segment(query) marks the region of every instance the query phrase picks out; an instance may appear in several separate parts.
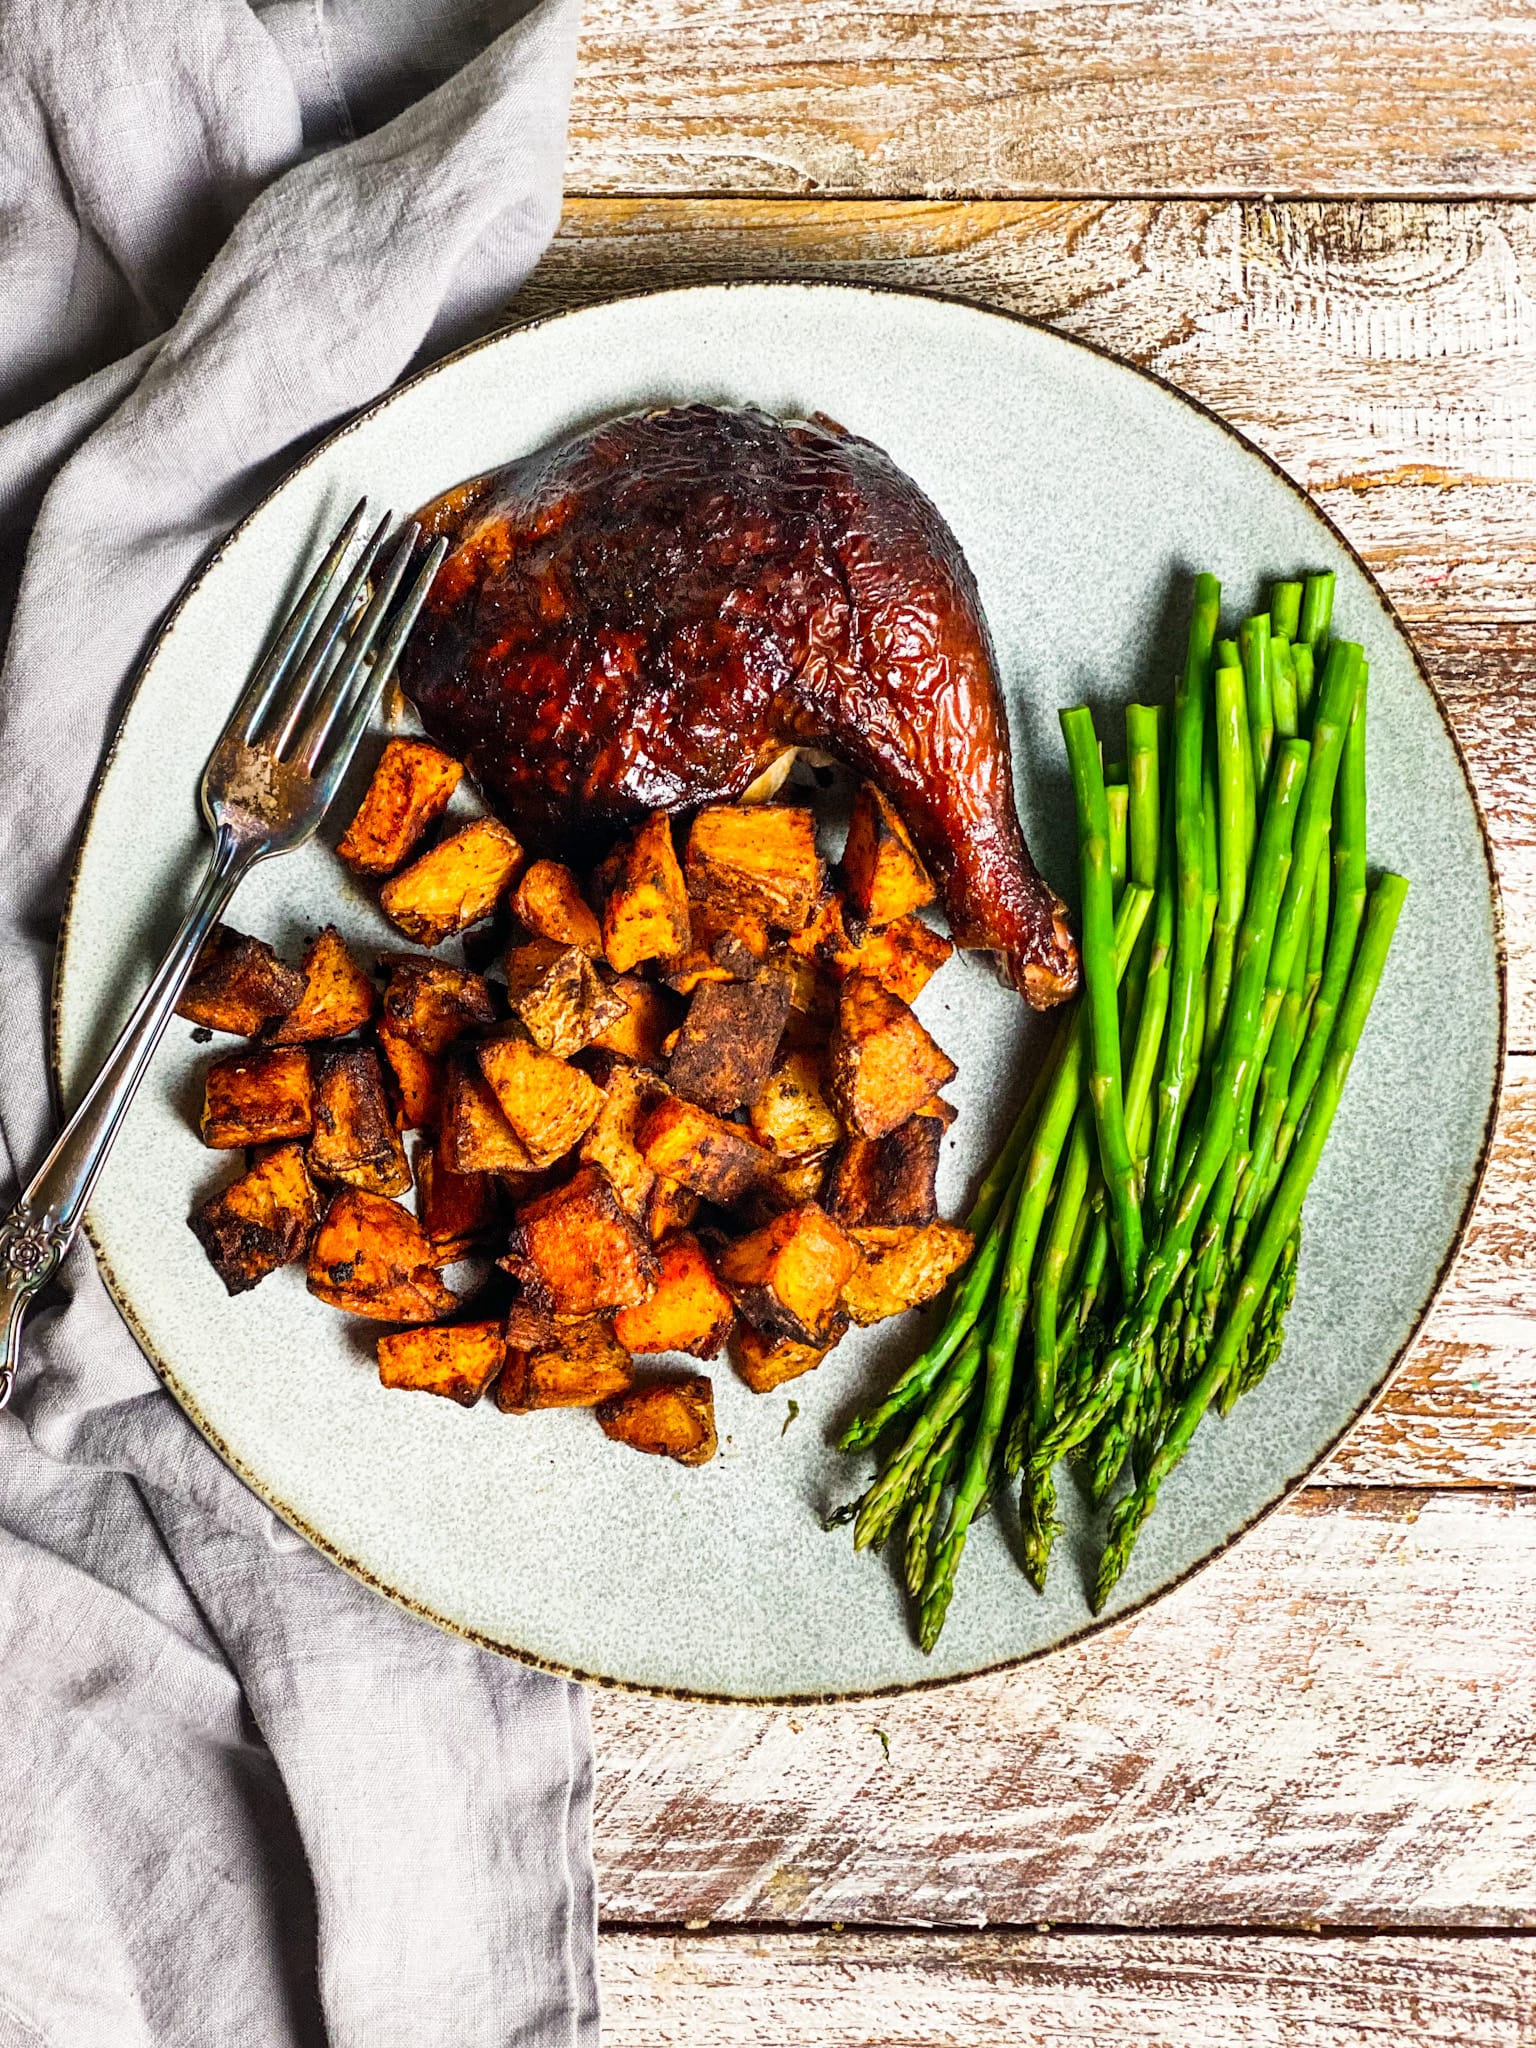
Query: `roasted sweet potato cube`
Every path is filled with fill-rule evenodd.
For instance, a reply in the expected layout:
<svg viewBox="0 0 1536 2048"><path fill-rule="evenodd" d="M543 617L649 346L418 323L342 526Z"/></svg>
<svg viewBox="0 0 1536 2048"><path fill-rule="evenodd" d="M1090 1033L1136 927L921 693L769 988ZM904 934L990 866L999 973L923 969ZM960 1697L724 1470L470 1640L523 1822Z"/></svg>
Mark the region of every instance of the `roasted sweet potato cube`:
<svg viewBox="0 0 1536 2048"><path fill-rule="evenodd" d="M815 818L809 810L796 805L707 806L698 813L690 831L685 857L689 895L729 913L743 913L790 932L800 931L812 917L821 891L822 873L816 852Z"/></svg>
<svg viewBox="0 0 1536 2048"><path fill-rule="evenodd" d="M836 962L841 973L864 973L906 1002L912 1003L936 971L946 963L954 951L953 943L912 914L871 930L859 946L846 948Z"/></svg>
<svg viewBox="0 0 1536 2048"><path fill-rule="evenodd" d="M678 1007L664 991L634 975L622 975L608 984L609 992L624 1002L625 1014L593 1038L593 1045L643 1066L653 1066L661 1059L663 1042L678 1024Z"/></svg>
<svg viewBox="0 0 1536 2048"><path fill-rule="evenodd" d="M705 983L693 996L667 1067L668 1084L678 1093L721 1115L756 1101L770 1072L789 1011L789 984L786 976L766 971L751 982Z"/></svg>
<svg viewBox="0 0 1536 2048"><path fill-rule="evenodd" d="M935 900L937 892L894 805L872 783L864 783L855 797L842 862L843 881L850 907L863 925L883 926Z"/></svg>
<svg viewBox="0 0 1536 2048"><path fill-rule="evenodd" d="M339 931L332 925L321 930L306 950L302 964L306 990L297 1003L269 1032L271 1044L286 1045L344 1037L367 1024L378 1006L378 995L373 983L353 959Z"/></svg>
<svg viewBox="0 0 1536 2048"><path fill-rule="evenodd" d="M871 1138L882 1137L922 1107L957 1071L954 1062L939 1048L907 1004L866 975L854 975L843 988L829 1055L828 1082L832 1101L849 1129Z"/></svg>
<svg viewBox="0 0 1536 2048"><path fill-rule="evenodd" d="M520 1027L513 1027L482 1043L475 1049L481 1072L534 1167L548 1166L576 1145L590 1127L602 1105L603 1091L581 1070L540 1050Z"/></svg>
<svg viewBox="0 0 1536 2048"><path fill-rule="evenodd" d="M547 1339L527 1348L508 1342L505 1363L495 1389L495 1404L505 1413L520 1413L553 1408L592 1407L625 1391L634 1381L629 1354L616 1339L613 1325L602 1317L557 1325Z"/></svg>
<svg viewBox="0 0 1536 2048"><path fill-rule="evenodd" d="M959 1113L952 1104L941 1095L936 1094L916 1111L915 1115L936 1120L946 1129L953 1125Z"/></svg>
<svg viewBox="0 0 1536 2048"><path fill-rule="evenodd" d="M429 1055L382 1025L376 1030L377 1041L387 1067L386 1082L392 1082L395 1120L402 1129L436 1130L441 1122L445 1075L444 1060Z"/></svg>
<svg viewBox="0 0 1536 2048"><path fill-rule="evenodd" d="M652 1248L633 1220L624 1212L607 1180L592 1166L582 1166L570 1180L519 1208L503 1265L521 1281L523 1294L532 1305L562 1317L609 1315L645 1299L655 1286L658 1268Z"/></svg>
<svg viewBox="0 0 1536 2048"><path fill-rule="evenodd" d="M794 1051L779 1060L750 1110L751 1125L758 1138L780 1156L798 1157L824 1152L842 1136L842 1124L826 1099L822 1079L822 1064L814 1052Z"/></svg>
<svg viewBox="0 0 1536 2048"><path fill-rule="evenodd" d="M683 1379L643 1382L597 1407L596 1416L605 1434L612 1439L649 1454L666 1456L686 1465L701 1465L714 1457L717 1447L712 1385L706 1376L694 1375Z"/></svg>
<svg viewBox="0 0 1536 2048"><path fill-rule="evenodd" d="M828 971L834 970L840 957L852 948L853 942L847 929L844 898L838 889L824 881L811 915L806 924L788 938L787 948L791 955Z"/></svg>
<svg viewBox="0 0 1536 2048"><path fill-rule="evenodd" d="M231 1054L215 1062L207 1071L200 1126L203 1142L213 1149L232 1149L306 1136L314 1123L314 1103L309 1057L302 1048L267 1048Z"/></svg>
<svg viewBox="0 0 1536 2048"><path fill-rule="evenodd" d="M491 1026L497 1019L497 1008L486 980L478 973L424 956L397 955L388 960L389 976L383 1000L383 1027L429 1056L437 1056L467 1031Z"/></svg>
<svg viewBox="0 0 1536 2048"><path fill-rule="evenodd" d="M419 1328L381 1336L376 1344L380 1381L385 1387L419 1391L449 1398L466 1407L476 1405L503 1364L505 1342L501 1320L459 1324L441 1328Z"/></svg>
<svg viewBox="0 0 1536 2048"><path fill-rule="evenodd" d="M506 978L510 1005L539 1049L561 1058L568 1058L628 1016L628 1003L598 978L590 957L582 948L539 937L507 951Z"/></svg>
<svg viewBox="0 0 1536 2048"><path fill-rule="evenodd" d="M935 1222L905 1234L887 1248L866 1253L860 1265L844 1286L842 1304L856 1324L869 1325L928 1301L940 1292L949 1278L969 1258L974 1243L970 1233L957 1225Z"/></svg>
<svg viewBox="0 0 1536 2048"><path fill-rule="evenodd" d="M701 1205L701 1197L696 1191L664 1175L656 1174L646 1203L644 1223L647 1234L653 1243L660 1243L677 1231L686 1228L694 1222Z"/></svg>
<svg viewBox="0 0 1536 2048"><path fill-rule="evenodd" d="M520 843L506 826L491 818L479 818L444 839L385 884L380 897L381 906L393 922L415 942L432 947L490 915L522 864Z"/></svg>
<svg viewBox="0 0 1536 2048"><path fill-rule="evenodd" d="M403 1193L412 1183L409 1168L384 1087L378 1054L371 1046L328 1047L317 1054L314 1102L314 1135L310 1150L310 1167L319 1179L347 1183L383 1196Z"/></svg>
<svg viewBox="0 0 1536 2048"><path fill-rule="evenodd" d="M602 951L601 931L596 915L583 896L576 877L569 867L553 860L537 860L526 869L513 896L513 912L532 933L563 945L576 946L593 955Z"/></svg>
<svg viewBox="0 0 1536 2048"><path fill-rule="evenodd" d="M462 764L422 739L394 738L387 742L367 792L337 849L341 859L360 874L389 875L404 862L430 826L443 814L463 774Z"/></svg>
<svg viewBox="0 0 1536 2048"><path fill-rule="evenodd" d="M690 995L703 981L751 980L771 953L767 925L758 917L724 912L716 904L695 902L690 905L690 948L680 961L663 970L667 985L679 994Z"/></svg>
<svg viewBox="0 0 1536 2048"><path fill-rule="evenodd" d="M738 1324L732 1340L732 1358L739 1376L754 1392L765 1393L818 1367L848 1327L848 1318L840 1314L830 1317L825 1340L812 1345L756 1329L747 1324Z"/></svg>
<svg viewBox="0 0 1536 2048"><path fill-rule="evenodd" d="M267 943L217 925L201 949L191 977L176 1007L176 1014L201 1027L244 1036L254 1036L264 1025L290 1012L305 994L305 976L282 961Z"/></svg>
<svg viewBox="0 0 1536 2048"><path fill-rule="evenodd" d="M644 1110L661 1089L655 1076L646 1071L615 1060L605 1086L604 1100L579 1149L580 1159L601 1169L626 1212L637 1221L643 1221L657 1177L640 1153L636 1134Z"/></svg>
<svg viewBox="0 0 1536 2048"><path fill-rule="evenodd" d="M666 1097L650 1106L642 1117L636 1134L641 1152L650 1169L724 1206L740 1199L758 1179L773 1173L772 1157L744 1130L679 1097Z"/></svg>
<svg viewBox="0 0 1536 2048"><path fill-rule="evenodd" d="M437 1146L419 1145L414 1156L418 1219L440 1265L447 1265L463 1258L492 1233L499 1215L498 1184L494 1176L483 1172L459 1174L446 1165Z"/></svg>
<svg viewBox="0 0 1536 2048"><path fill-rule="evenodd" d="M350 1186L335 1197L311 1244L308 1265L308 1288L316 1297L348 1313L375 1320L412 1324L437 1321L457 1307L457 1297L443 1284L436 1269L435 1252L418 1224L397 1202Z"/></svg>
<svg viewBox="0 0 1536 2048"><path fill-rule="evenodd" d="M816 1204L803 1204L726 1247L717 1261L717 1273L745 1319L754 1326L808 1345L825 1342L829 1319L858 1263L859 1253L842 1228Z"/></svg>
<svg viewBox="0 0 1536 2048"><path fill-rule="evenodd" d="M687 893L673 844L670 818L657 811L601 865L594 880L600 902L603 951L610 965L622 975L647 959L673 960L687 951L690 939Z"/></svg>
<svg viewBox="0 0 1536 2048"><path fill-rule="evenodd" d="M658 1278L654 1292L644 1301L620 1312L615 1321L615 1335L631 1354L681 1352L703 1359L714 1358L723 1347L735 1319L734 1303L721 1285L699 1241L692 1233L683 1231L661 1246L657 1254Z"/></svg>
<svg viewBox="0 0 1536 2048"><path fill-rule="evenodd" d="M300 1145L286 1142L262 1153L253 1166L199 1207L189 1223L230 1295L247 1291L272 1272L302 1256L319 1215L319 1204Z"/></svg>
<svg viewBox="0 0 1536 2048"><path fill-rule="evenodd" d="M937 1219L935 1184L945 1127L940 1120L916 1114L880 1140L871 1140L854 1133L840 1146L829 1175L826 1202L827 1210L851 1232L873 1227L901 1227L926 1224Z"/></svg>
<svg viewBox="0 0 1536 2048"><path fill-rule="evenodd" d="M535 1161L505 1116L496 1097L482 1075L473 1048L455 1048L448 1056L440 1133L441 1154L445 1164L454 1172L465 1174L480 1172L518 1175L537 1171Z"/></svg>

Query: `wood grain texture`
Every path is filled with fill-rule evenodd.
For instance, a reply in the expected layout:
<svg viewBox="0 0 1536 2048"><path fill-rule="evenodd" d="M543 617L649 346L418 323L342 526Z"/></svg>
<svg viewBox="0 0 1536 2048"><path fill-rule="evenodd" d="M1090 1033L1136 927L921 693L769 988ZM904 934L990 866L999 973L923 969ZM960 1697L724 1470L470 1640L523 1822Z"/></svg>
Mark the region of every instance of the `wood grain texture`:
<svg viewBox="0 0 1536 2048"><path fill-rule="evenodd" d="M1040 2048L1299 2048L1407 2048L1529 2048L1536 2035L1536 1952L1528 1939L996 1933L916 1936L888 1931L703 1935L610 1928L600 1943L600 1974L607 2048L984 2048L1005 2040Z"/></svg>
<svg viewBox="0 0 1536 2048"><path fill-rule="evenodd" d="M1536 1049L1536 773L1530 736L1536 709L1536 210L1514 206L1139 203L937 204L607 201L571 203L555 246L517 305L528 315L648 286L741 277L811 276L939 290L1043 320L1123 354L1191 392L1249 435L1312 492L1368 560L1406 620L1455 726L1486 813L1503 891L1511 965L1510 1043ZM1536 1073L1516 1060L1482 1208L1459 1266L1394 1389L1322 1476L1358 1484L1536 1485L1536 1281L1529 1243L1536 1193Z"/></svg>
<svg viewBox="0 0 1536 2048"><path fill-rule="evenodd" d="M1055 193L1528 193L1536 189L1536 139L1528 114L1536 91L1536 50L1523 0L1120 0L1081 5L1079 0L864 0L803 7L790 0L587 0L572 117L569 186L583 192L1025 196Z"/></svg>
<svg viewBox="0 0 1536 2048"><path fill-rule="evenodd" d="M707 1708L613 1693L592 1698L599 1762L596 1843L600 1891L609 1920L1186 1926L1517 1928L1536 1920L1536 1656L1536 1495L1314 1490L1269 1519L1223 1559L1138 1618L1020 1671L896 1699L817 1709Z"/></svg>

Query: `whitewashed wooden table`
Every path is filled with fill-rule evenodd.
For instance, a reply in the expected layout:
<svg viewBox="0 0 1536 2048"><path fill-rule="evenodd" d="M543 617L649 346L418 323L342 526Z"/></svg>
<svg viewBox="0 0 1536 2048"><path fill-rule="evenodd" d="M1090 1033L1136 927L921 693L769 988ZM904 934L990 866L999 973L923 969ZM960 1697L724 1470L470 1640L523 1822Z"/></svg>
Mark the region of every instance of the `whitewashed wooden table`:
<svg viewBox="0 0 1536 2048"><path fill-rule="evenodd" d="M1387 1400L1313 1484L1214 1567L1139 1619L1024 1671L892 1702L812 1710L723 1709L596 1694L604 1987L611 2048L885 2048L1009 2042L1084 2047L1536 2043L1536 820L1536 13L1529 0L917 0L588 0L561 236L515 310L530 313L651 285L744 276L878 279L1026 313L1153 368L1233 421L1303 483L1364 554L1399 608L1448 707L1492 828L1508 926L1511 1052L1493 1169L1463 1257Z"/></svg>

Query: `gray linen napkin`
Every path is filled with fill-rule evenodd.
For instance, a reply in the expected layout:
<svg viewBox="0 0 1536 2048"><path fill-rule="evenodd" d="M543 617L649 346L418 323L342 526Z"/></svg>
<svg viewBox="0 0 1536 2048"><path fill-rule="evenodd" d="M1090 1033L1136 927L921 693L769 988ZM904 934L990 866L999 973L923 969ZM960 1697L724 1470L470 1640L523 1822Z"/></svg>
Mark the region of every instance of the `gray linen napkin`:
<svg viewBox="0 0 1536 2048"><path fill-rule="evenodd" d="M596 2040L589 1732L580 1691L472 1649L381 1601L298 1541L227 1471L169 1401L116 1315L83 1244L30 1328L23 1380L0 1430L0 2048L435 2043L582 2048ZM577 0L0 0L0 419L0 553L9 558L15 612L0 687L0 1164L7 1202L49 1137L46 994L68 860L100 758L153 625L204 551L314 433L388 387L411 363L485 325L535 263L557 221Z"/></svg>

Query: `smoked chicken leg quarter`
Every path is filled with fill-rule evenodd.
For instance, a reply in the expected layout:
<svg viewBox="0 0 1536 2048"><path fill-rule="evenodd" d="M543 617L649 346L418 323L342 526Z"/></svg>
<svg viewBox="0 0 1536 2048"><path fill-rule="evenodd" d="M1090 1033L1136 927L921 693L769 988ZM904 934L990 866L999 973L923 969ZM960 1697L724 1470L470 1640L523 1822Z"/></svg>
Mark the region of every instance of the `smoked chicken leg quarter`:
<svg viewBox="0 0 1536 2048"><path fill-rule="evenodd" d="M939 884L956 941L998 952L1014 985L1038 1008L1074 993L1079 963L1063 905L1033 865L1017 815L1007 721L975 581L955 537L931 502L882 450L823 419L785 423L759 412L696 405L629 415L580 433L450 492L421 516L452 545L401 664L401 680L432 738L463 760L488 801L536 851L571 855L650 810L678 811L738 797L789 748L823 750L878 785L895 805Z"/></svg>

